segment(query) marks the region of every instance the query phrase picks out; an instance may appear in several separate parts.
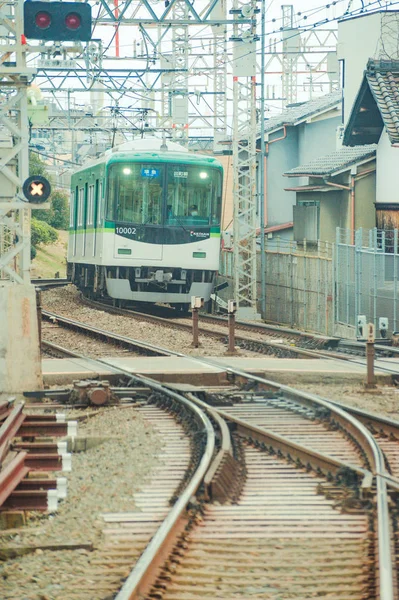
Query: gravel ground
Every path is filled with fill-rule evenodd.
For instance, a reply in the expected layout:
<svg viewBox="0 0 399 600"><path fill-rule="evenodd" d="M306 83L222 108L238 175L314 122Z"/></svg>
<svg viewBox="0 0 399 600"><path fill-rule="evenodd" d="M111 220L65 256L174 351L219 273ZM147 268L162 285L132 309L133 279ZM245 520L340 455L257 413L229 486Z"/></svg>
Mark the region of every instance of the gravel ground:
<svg viewBox="0 0 399 600"><path fill-rule="evenodd" d="M79 293L73 284L63 288L48 290L42 294L42 302L43 308L54 313L69 317L100 328L150 343L175 351L194 356L224 356L228 346L210 337L200 335L201 348L192 348L192 333L174 329L172 324L170 329L146 321L142 322L138 319L112 314L88 307L80 301ZM240 350L241 355L247 357L259 357L258 353Z"/></svg>
<svg viewBox="0 0 399 600"><path fill-rule="evenodd" d="M140 356L140 354L126 348L106 342L100 340L95 338L91 338L82 333L80 333L52 325L47 325L47 323L43 323L42 328L42 337L44 341L50 342L81 354L88 354L92 357L98 358L99 357L118 356Z"/></svg>
<svg viewBox="0 0 399 600"><path fill-rule="evenodd" d="M343 404L365 410L395 420L399 421L399 388L392 386L380 386L374 390L366 390L362 384L355 385L347 383L343 384L323 384L323 386L312 384L299 384L295 388L308 392L316 394L324 398L334 400Z"/></svg>
<svg viewBox="0 0 399 600"><path fill-rule="evenodd" d="M82 549L71 551L49 551L37 550L32 554L0 564L0 597L5 600L67 600L76 589L76 578L90 573L91 568L95 570L96 566L91 564L103 543L101 533L102 521L98 515L105 512L131 511L134 507L133 496L143 485L152 469L157 465L162 448L161 441L153 429L133 407L119 410L116 406L80 425L78 435L112 436L112 439L83 453L74 454L72 458L72 471L68 473L57 473L56 476L66 476L68 480L68 497L60 503L58 513L51 516L33 512L29 524L15 533L0 538L1 546L12 547L16 546L73 543L93 543L96 549L93 553Z"/></svg>

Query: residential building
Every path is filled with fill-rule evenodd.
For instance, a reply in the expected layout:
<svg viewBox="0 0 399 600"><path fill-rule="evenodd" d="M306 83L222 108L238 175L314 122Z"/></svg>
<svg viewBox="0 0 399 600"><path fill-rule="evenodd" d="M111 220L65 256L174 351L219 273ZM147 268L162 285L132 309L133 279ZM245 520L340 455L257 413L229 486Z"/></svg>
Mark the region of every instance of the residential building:
<svg viewBox="0 0 399 600"><path fill-rule="evenodd" d="M354 230L360 228L372 229L375 225L375 200L376 144L354 147L345 147L290 170L284 175L291 178L300 178L296 185L285 189L296 194L296 203L293 209L294 239L299 242L305 239L312 244L320 240L334 243L337 227Z"/></svg>
<svg viewBox="0 0 399 600"><path fill-rule="evenodd" d="M281 113L268 119L265 124L265 145L266 149L265 166L265 225L268 230L269 237L275 235L292 238L293 207L296 203L296 197L295 192L285 189L284 173L300 164L306 163L317 157L320 153L320 139L322 142L324 151L334 151L336 147L336 132L341 123L341 91L336 91L307 102L290 107ZM260 147L260 138L258 138L258 147ZM260 186L258 181L258 190Z"/></svg>
<svg viewBox="0 0 399 600"><path fill-rule="evenodd" d="M376 207L377 227L384 229L394 229L399 227L399 79L399 60L377 60L369 59L360 87L348 119L344 135L344 143L349 146L356 146L369 143L377 144L377 152Z"/></svg>

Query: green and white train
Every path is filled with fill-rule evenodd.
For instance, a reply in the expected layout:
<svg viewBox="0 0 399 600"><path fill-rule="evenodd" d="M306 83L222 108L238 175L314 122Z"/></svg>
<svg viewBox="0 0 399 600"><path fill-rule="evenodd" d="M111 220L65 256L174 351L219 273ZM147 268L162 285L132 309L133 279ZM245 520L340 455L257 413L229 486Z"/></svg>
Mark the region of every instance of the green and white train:
<svg viewBox="0 0 399 600"><path fill-rule="evenodd" d="M122 301L167 303L182 310L187 310L192 296L201 296L207 302L211 295L214 279L219 266L220 244L220 226L223 179L222 165L213 157L191 153L178 144L154 138L130 142L106 152L102 157L74 172L71 182L70 230L68 252L68 276L84 292L96 296L106 296Z"/></svg>

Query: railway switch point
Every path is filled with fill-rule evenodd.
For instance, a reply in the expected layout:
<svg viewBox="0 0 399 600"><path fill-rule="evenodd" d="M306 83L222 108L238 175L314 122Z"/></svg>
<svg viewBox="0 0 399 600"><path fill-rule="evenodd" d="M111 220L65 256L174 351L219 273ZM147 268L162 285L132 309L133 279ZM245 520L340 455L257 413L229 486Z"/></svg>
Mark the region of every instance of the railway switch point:
<svg viewBox="0 0 399 600"><path fill-rule="evenodd" d="M18 393L40 389L43 387L40 355L35 286L28 284L15 285L8 283L0 285L0 313L2 317L2 325L0 329L0 393Z"/></svg>

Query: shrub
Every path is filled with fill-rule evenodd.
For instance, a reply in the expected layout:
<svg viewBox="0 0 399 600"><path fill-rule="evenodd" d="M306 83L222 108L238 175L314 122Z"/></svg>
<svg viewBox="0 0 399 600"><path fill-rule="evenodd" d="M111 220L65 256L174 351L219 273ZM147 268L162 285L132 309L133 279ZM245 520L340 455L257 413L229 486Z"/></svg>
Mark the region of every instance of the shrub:
<svg viewBox="0 0 399 600"><path fill-rule="evenodd" d="M39 244L46 245L55 242L58 238L58 234L56 230L47 223L39 220L35 218L32 218L31 223L31 244L35 249Z"/></svg>

